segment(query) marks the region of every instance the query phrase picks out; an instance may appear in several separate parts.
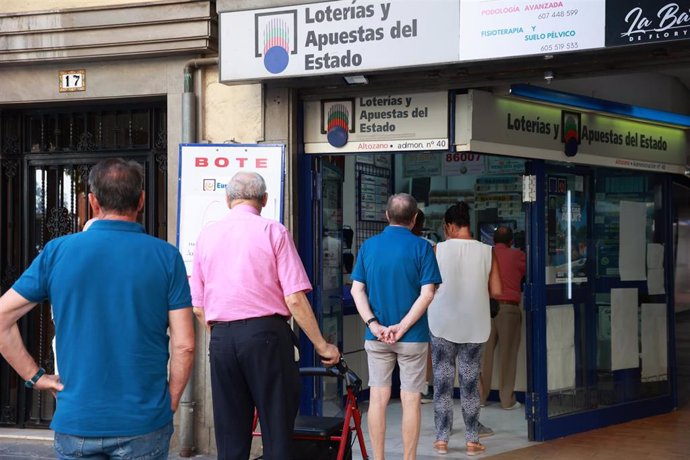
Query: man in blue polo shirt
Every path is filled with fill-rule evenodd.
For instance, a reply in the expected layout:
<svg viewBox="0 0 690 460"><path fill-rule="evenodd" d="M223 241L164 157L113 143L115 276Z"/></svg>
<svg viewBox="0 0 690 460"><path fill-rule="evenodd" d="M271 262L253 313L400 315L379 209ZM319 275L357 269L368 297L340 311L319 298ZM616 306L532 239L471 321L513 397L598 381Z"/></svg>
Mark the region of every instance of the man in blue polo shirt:
<svg viewBox="0 0 690 460"><path fill-rule="evenodd" d="M385 414L391 393L391 376L397 360L400 369L401 397L403 411L402 432L405 459L415 459L421 423L421 394L426 388L426 373L429 333L426 311L434 296L436 285L442 282L439 269L431 245L411 232L418 212L416 200L409 194L402 193L391 196L388 201L386 216L390 225L380 234L365 241L360 248L352 275L353 284L351 292L358 311L368 328L365 334L365 347L368 358L370 397L368 416L369 433L375 459L384 459Z"/></svg>
<svg viewBox="0 0 690 460"><path fill-rule="evenodd" d="M50 240L15 284L0 299L0 352L31 389L51 391L57 398L57 408L50 427L55 431L54 445L58 458L135 458L166 459L172 430L172 418L190 374L194 350L194 337L190 290L183 261L178 250L168 243L147 234L136 219L144 204L144 170L138 162L112 159L95 164L89 175L89 202L98 220L86 231ZM45 374L25 348L16 322L38 304L47 300L51 302L54 314L59 376Z"/></svg>

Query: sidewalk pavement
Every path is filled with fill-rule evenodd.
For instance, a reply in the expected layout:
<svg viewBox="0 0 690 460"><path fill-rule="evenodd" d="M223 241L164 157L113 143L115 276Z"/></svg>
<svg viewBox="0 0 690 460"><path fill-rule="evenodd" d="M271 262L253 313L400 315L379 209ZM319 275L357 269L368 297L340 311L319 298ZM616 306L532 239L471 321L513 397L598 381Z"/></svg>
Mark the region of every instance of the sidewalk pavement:
<svg viewBox="0 0 690 460"><path fill-rule="evenodd" d="M53 432L49 430L31 429L9 429L3 428L0 432L0 460L52 459L56 458L53 448ZM216 456L210 456L198 455L189 458L193 460L215 460ZM177 451L170 452L169 459L186 459L187 457L180 457Z"/></svg>

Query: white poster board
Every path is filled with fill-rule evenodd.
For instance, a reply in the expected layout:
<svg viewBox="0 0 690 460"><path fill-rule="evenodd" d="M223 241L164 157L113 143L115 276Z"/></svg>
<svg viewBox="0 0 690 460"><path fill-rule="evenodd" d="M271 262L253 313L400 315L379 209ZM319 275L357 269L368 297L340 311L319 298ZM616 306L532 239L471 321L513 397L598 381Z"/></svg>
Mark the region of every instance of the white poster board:
<svg viewBox="0 0 690 460"><path fill-rule="evenodd" d="M634 202L621 200L619 205L620 209L620 216L619 257L619 265L620 279L623 281L631 281L646 280L646 226L647 204L643 202Z"/></svg>
<svg viewBox="0 0 690 460"><path fill-rule="evenodd" d="M261 215L282 222L283 201L284 159L284 145L181 144L179 150L177 244L183 258L189 276L191 272L195 245L199 234L204 227L223 218L228 212L225 191L227 184L235 173L242 171L259 173L265 179L268 196L268 201Z"/></svg>
<svg viewBox="0 0 690 460"><path fill-rule="evenodd" d="M668 346L667 305L659 303L643 303L641 306L641 382L660 381L664 381L668 379Z"/></svg>
<svg viewBox="0 0 690 460"><path fill-rule="evenodd" d="M554 391L573 388L576 386L575 337L574 307L571 303L566 305L548 305L546 312L546 324L547 374L547 391Z"/></svg>
<svg viewBox="0 0 690 460"><path fill-rule="evenodd" d="M638 307L638 290L635 288L613 288L611 292L611 368L612 371L623 369L639 368L639 348L638 344L639 330Z"/></svg>

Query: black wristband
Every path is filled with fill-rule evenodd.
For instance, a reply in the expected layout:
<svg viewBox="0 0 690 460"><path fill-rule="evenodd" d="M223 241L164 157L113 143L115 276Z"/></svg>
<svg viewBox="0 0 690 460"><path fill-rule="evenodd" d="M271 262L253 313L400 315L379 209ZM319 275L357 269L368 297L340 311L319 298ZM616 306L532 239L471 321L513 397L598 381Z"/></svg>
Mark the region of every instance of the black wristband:
<svg viewBox="0 0 690 460"><path fill-rule="evenodd" d="M28 388L33 388L34 384L45 374L45 370L41 367L40 367L36 374L30 379L25 381L25 387Z"/></svg>
<svg viewBox="0 0 690 460"><path fill-rule="evenodd" d="M374 316L365 322L365 323L368 328L372 322L378 321L376 317Z"/></svg>

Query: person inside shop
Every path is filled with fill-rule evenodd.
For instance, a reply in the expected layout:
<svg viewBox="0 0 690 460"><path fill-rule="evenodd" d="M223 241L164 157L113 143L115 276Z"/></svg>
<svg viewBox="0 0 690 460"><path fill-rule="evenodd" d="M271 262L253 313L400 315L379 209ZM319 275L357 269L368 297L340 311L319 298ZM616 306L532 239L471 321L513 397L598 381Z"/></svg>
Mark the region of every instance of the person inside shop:
<svg viewBox="0 0 690 460"><path fill-rule="evenodd" d="M465 436L466 453L471 456L485 452L485 446L479 442L479 438L492 435L494 431L479 422L480 406L479 383L481 348L490 335L490 297L501 295L502 289L497 263L491 246L474 239L470 230L470 215L468 205L463 201L450 207L444 215L446 240L436 245L435 252L443 282L429 308L429 323L432 347L432 363L434 379L434 406L435 440L433 448L438 454L446 454L453 427L453 390L456 370L459 380L462 413L466 429Z"/></svg>
<svg viewBox="0 0 690 460"><path fill-rule="evenodd" d="M358 252L352 274L353 285L351 291L358 312L367 326L365 334L365 349L367 353L369 374L370 400L368 411L368 427L375 460L384 460L386 421L386 409L391 395L392 375L396 362L400 369L400 396L402 404L402 435L405 460L412 460L416 458L421 422L421 393L426 390L425 382L429 335L426 311L433 297L437 285L442 281L431 245L412 233L418 209L416 200L410 194L400 193L390 197L387 204L386 214L389 224L383 232L365 241Z"/></svg>
<svg viewBox="0 0 690 460"><path fill-rule="evenodd" d="M259 215L267 202L266 184L262 176L253 172L239 172L232 177L226 188L226 201L230 211L223 219L203 229L197 240L190 282L194 312L200 322L211 329L209 351L213 408L218 458L222 460L246 459L250 456L254 407L258 411L263 443L263 458L267 460L284 460L292 457L293 427L298 410L301 384L295 350L297 339L287 321L292 316L314 346L324 365L331 366L339 363L340 351L323 337L306 294L312 287L290 234L282 224Z"/></svg>
<svg viewBox="0 0 690 460"><path fill-rule="evenodd" d="M518 249L512 248L513 240L513 233L510 227L500 226L496 230L493 237L495 245L494 254L498 262L503 291L501 295L495 297L499 304L498 314L491 320L491 332L488 340L485 345L482 358L481 383L481 404L485 405L491 389L494 352L498 347L498 355L499 375L498 384L501 407L507 410L518 409L521 405L515 398L514 387L515 383L518 351L521 339L521 324L522 318L521 305L521 284L526 272L526 254Z"/></svg>
<svg viewBox="0 0 690 460"><path fill-rule="evenodd" d="M413 234L423 239L433 246L437 245L435 241L425 236L424 232L425 216L424 212L420 209L417 213L417 215L414 226L411 230Z"/></svg>

